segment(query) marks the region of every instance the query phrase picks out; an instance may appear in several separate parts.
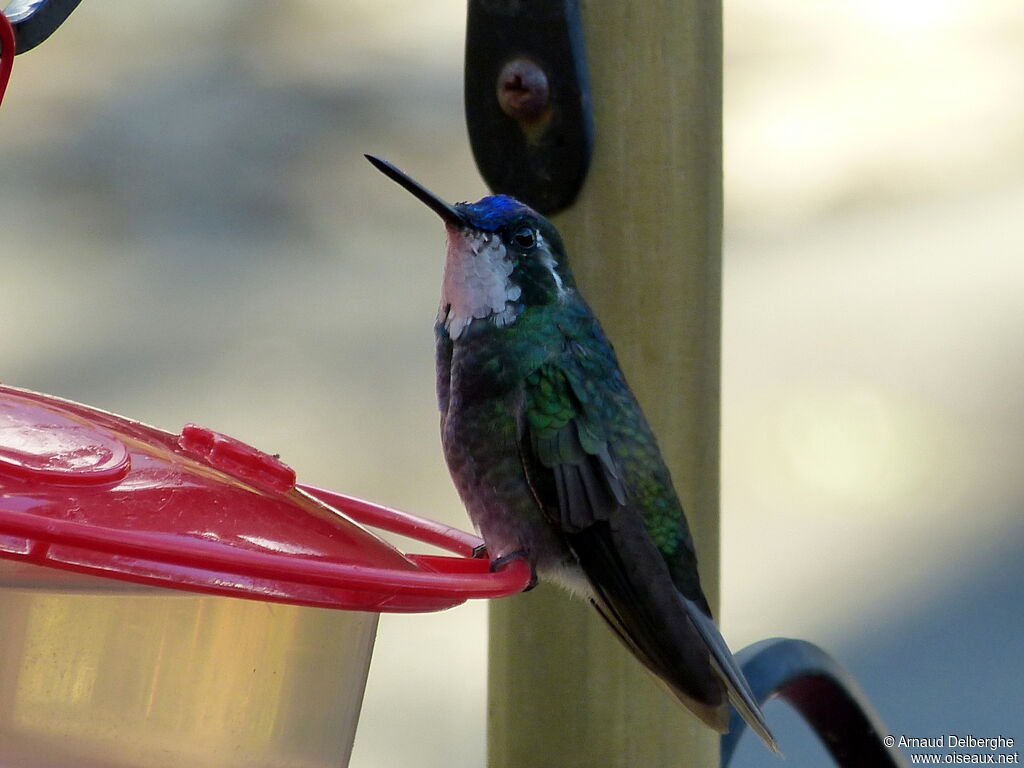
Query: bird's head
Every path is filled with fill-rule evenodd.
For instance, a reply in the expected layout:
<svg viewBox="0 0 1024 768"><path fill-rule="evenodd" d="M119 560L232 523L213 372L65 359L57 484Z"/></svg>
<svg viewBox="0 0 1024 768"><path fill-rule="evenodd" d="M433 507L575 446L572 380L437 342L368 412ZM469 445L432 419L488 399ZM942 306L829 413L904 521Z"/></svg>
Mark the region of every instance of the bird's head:
<svg viewBox="0 0 1024 768"><path fill-rule="evenodd" d="M485 320L498 327L512 326L521 313L534 306L548 305L564 299L575 287L561 238L553 225L537 212L513 198L502 195L488 196L475 203L448 204L387 161L368 155L367 159L382 172L405 188L441 217L447 231L448 241L439 318L454 341L475 320Z"/></svg>

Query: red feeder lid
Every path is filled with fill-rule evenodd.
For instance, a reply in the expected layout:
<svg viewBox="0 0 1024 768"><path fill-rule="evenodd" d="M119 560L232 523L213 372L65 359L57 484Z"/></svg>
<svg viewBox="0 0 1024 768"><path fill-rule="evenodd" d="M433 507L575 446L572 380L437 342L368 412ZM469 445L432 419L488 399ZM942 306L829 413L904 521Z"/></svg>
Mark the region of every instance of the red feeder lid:
<svg viewBox="0 0 1024 768"><path fill-rule="evenodd" d="M514 562L492 575L479 538L444 525L325 490L296 484L294 471L278 459L234 439L192 424L176 435L82 405L15 388L0 386L0 558L121 580L185 590L295 604L369 611L429 611L449 608L471 598L499 597L523 590L531 578L524 562ZM440 546L461 556L406 555L356 524L353 520Z"/></svg>

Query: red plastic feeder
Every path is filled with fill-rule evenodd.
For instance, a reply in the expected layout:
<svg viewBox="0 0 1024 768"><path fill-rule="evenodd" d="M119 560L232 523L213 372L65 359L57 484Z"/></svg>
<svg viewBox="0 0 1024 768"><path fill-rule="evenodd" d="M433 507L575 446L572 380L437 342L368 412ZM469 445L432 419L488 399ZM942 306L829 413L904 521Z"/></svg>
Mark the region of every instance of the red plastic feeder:
<svg viewBox="0 0 1024 768"><path fill-rule="evenodd" d="M325 490L297 484L294 471L277 459L231 438L191 424L178 436L82 405L0 385L0 690L0 764L12 766L339 766L348 763L379 612L441 611L472 598L500 597L523 590L530 579L529 568L519 561L491 574L479 537L427 520ZM452 551L456 556L403 554L356 523L397 533Z"/></svg>

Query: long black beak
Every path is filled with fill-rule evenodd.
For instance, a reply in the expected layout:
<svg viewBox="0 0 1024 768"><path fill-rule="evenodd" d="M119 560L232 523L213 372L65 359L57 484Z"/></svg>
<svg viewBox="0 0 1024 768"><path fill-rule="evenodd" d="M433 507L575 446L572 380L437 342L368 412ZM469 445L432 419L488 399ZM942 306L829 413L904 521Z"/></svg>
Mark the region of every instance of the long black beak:
<svg viewBox="0 0 1024 768"><path fill-rule="evenodd" d="M452 206L413 179L388 161L369 154L364 154L367 160L385 175L403 187L424 203L442 218L446 224L465 226L466 222L463 216Z"/></svg>

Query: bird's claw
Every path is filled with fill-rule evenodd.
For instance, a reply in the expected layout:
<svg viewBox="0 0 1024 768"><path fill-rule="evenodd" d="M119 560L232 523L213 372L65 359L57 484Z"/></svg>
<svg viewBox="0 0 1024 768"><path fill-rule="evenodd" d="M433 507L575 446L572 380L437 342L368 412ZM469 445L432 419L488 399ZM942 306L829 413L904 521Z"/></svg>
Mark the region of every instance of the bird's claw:
<svg viewBox="0 0 1024 768"><path fill-rule="evenodd" d="M523 590L523 592L528 592L537 586L538 580L536 569L524 550L517 550L512 552L499 556L491 560L490 565L490 572L495 572L499 570L509 563L515 560L523 560L527 562L530 567L531 575L529 583Z"/></svg>

